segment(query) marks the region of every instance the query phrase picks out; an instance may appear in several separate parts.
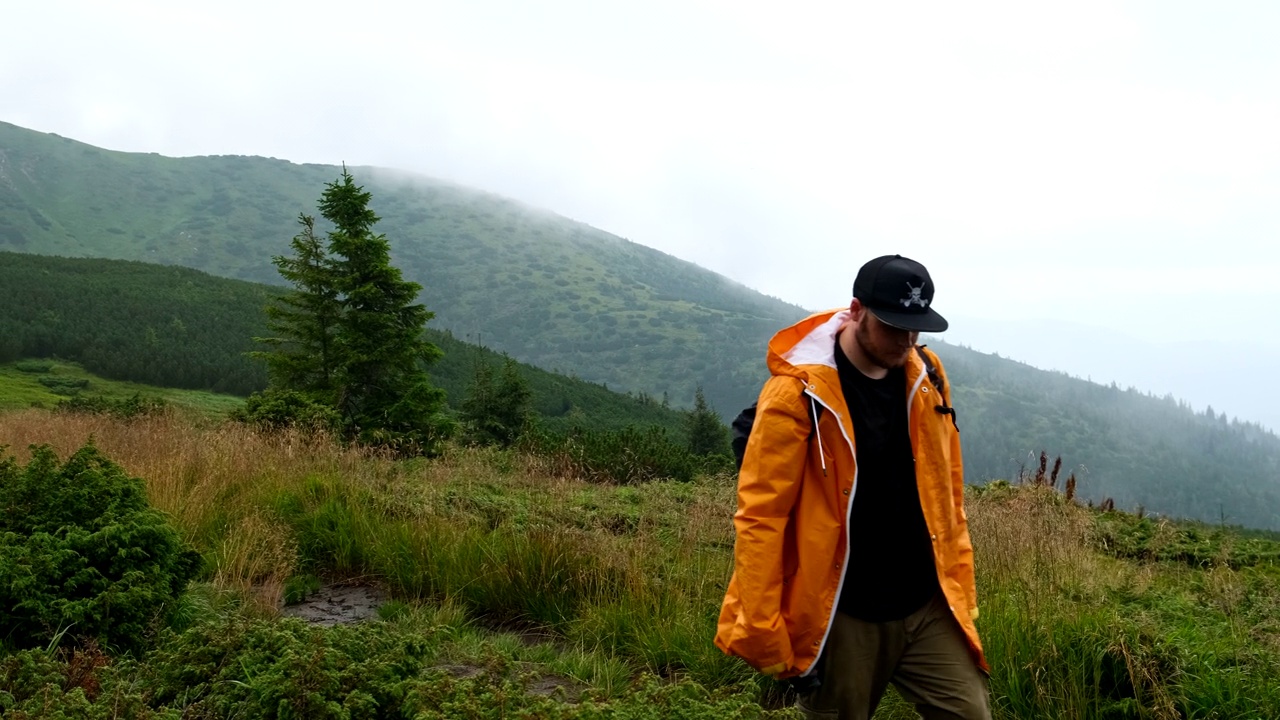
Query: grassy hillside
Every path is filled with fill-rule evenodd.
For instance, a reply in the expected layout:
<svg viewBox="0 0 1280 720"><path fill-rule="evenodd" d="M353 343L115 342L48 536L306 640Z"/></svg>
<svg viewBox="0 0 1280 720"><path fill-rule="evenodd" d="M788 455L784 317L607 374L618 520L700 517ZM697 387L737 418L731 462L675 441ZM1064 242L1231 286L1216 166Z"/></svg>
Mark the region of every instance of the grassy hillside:
<svg viewBox="0 0 1280 720"><path fill-rule="evenodd" d="M0 696L9 717L90 716L88 705L133 716L209 718L286 711L309 717L757 718L788 701L779 688L715 649L710 639L732 563L733 485L726 477L705 477L694 483L653 483L641 488L593 484L549 468L535 455L459 450L434 461L403 462L288 436L265 436L236 425L192 425L168 416L122 421L28 410L0 414L0 447L50 443L64 457L93 436L100 450L145 481L148 496L205 559L205 572L164 631L148 636L137 660L124 663L102 648L60 658L42 648L0 656ZM994 485L970 491L966 500L976 554L981 634L992 670L991 691L995 718L1280 718L1275 668L1280 666L1280 541L1088 509L1043 486ZM312 628L273 616L281 597L307 575L379 585L392 597L380 620L358 628ZM913 718L915 712L891 695L877 718ZM14 706L45 713L15 716Z"/></svg>
<svg viewBox="0 0 1280 720"><path fill-rule="evenodd" d="M570 220L498 197L423 177L412 177L366 168L352 168L357 181L373 193L372 209L384 219L376 228L391 239L394 261L409 279L424 285L423 302L437 314L437 326L530 363L622 389L658 395L665 391L688 406L696 384L702 384L712 405L725 413L745 405L763 378L764 342L777 327L803 315L802 309L764 296L692 264ZM337 178L339 168L252 157L167 158L156 155L114 152L0 122L0 249L31 253L125 259L187 266L227 277L270 283L279 281L269 258L287 252L299 212L312 214L324 184Z"/></svg>
<svg viewBox="0 0 1280 720"><path fill-rule="evenodd" d="M52 407L75 395L93 395L116 401L125 400L137 395L149 398L157 398L170 405L213 417L222 417L244 403L242 397L205 391L161 387L125 381L105 379L88 372L75 362L29 359L29 360L0 364L0 411L40 407Z"/></svg>
<svg viewBox="0 0 1280 720"><path fill-rule="evenodd" d="M1280 529L1280 438L1256 426L1195 413L1174 401L1103 386L950 345L935 344L950 373L963 441L967 476L973 482L1012 477L1033 463L1041 450L1062 456L1067 473L1076 473L1081 497L1100 502L1109 497L1121 506L1227 524ZM26 357L59 357L84 363L86 369L106 377L172 387L246 393L266 383L262 367L244 355L256 345L249 339L267 333L261 308L277 290L269 286L214 277L191 269L119 261L56 258L0 252L0 362ZM596 428L618 428L629 424L658 425L681 437L683 417L654 398L621 396L601 386L522 365L521 371L534 393L535 408L549 425L562 428L574 421ZM493 352L433 330L429 337L446 352L431 372L455 405L463 399L477 362L500 362Z"/></svg>
<svg viewBox="0 0 1280 720"><path fill-rule="evenodd" d="M711 404L728 417L753 400L764 376L763 354L767 337L804 311L746 289L700 268L581 224L494 196L426 179L356 168L356 178L370 189L397 264L425 287L423 301L438 315L432 327L452 330L454 337L510 353L524 362L628 391L686 406L701 383ZM1177 516L1280 529L1280 439L1254 426L1197 415L1184 406L1031 368L954 346L937 344L955 382L970 479L1008 477L1044 449L1078 472L1081 495ZM137 259L196 267L221 275L275 283L269 256L285 252L297 213L311 210L324 184L337 176L338 168L246 157L169 158L109 151L0 123L0 249ZM146 326L157 342L183 346L192 336L188 320L159 317ZM540 412L552 417L589 404L560 389L539 394ZM92 308L53 316L27 313L22 320L37 331L78 320ZM471 370L464 363L436 368L456 402ZM113 365L176 366L155 353L116 354ZM659 404L640 401L634 411L671 423ZM222 389L251 378L223 374L216 384L185 385ZM182 272L174 269L167 298L177 295ZM10 333L0 333L0 359L13 344ZM41 305L19 299L13 317ZM220 340L206 357L237 346ZM186 305L196 311L221 291ZM168 298L147 312L162 315Z"/></svg>

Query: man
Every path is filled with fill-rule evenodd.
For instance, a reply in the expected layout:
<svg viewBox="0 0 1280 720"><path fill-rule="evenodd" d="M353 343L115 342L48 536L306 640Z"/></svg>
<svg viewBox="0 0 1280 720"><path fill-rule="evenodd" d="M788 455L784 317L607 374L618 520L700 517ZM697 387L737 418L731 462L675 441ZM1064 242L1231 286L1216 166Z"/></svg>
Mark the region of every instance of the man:
<svg viewBox="0 0 1280 720"><path fill-rule="evenodd" d="M739 478L734 571L720 616L716 644L767 674L791 680L799 693L798 706L809 718L869 719L891 681L925 718L989 718L985 663L974 623L977 612L972 549L963 504L963 479L959 436L945 372L933 351L915 347L919 332L943 332L948 322L932 308L934 285L923 264L896 255L872 259L858 271L849 308L816 314L776 334L768 347L771 377L762 389Z"/></svg>

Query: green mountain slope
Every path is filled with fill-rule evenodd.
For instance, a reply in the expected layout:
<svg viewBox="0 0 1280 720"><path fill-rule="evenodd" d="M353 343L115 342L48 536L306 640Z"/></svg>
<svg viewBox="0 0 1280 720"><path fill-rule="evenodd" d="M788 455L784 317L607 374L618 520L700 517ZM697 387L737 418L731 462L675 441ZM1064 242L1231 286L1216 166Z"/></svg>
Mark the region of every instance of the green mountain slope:
<svg viewBox="0 0 1280 720"><path fill-rule="evenodd" d="M1082 496L1096 500L1112 497L1119 507L1131 509L1141 506L1154 512L1261 528L1280 529L1280 438L1260 426L1198 412L1170 397L1161 398L1037 369L1015 361L940 343L935 348L946 362L955 390L967 475L972 479L1015 477L1021 468L1034 471L1041 449L1063 459L1059 488L1070 472L1076 474Z"/></svg>
<svg viewBox="0 0 1280 720"><path fill-rule="evenodd" d="M383 218L377 228L391 239L394 261L409 279L424 285L423 301L437 316L435 325L537 365L623 389L660 396L665 390L678 405L688 405L700 383L713 407L727 413L745 404L763 379L764 341L779 327L804 314L800 308L760 294L695 265L573 221L502 198L424 178L355 167L355 178L373 193L372 208ZM59 255L116 258L186 266L227 277L270 283L279 282L269 257L287 252L299 212L312 214L324 183L336 179L339 168L252 157L173 158L108 151L63 138L0 123L0 250Z"/></svg>
<svg viewBox="0 0 1280 720"><path fill-rule="evenodd" d="M1032 467L1040 449L1063 457L1067 473L1077 473L1080 496L1099 500L1109 496L1123 507L1142 505L1157 512L1280 530L1280 438L1255 426L1195 413L1177 402L1103 386L950 345L938 344L935 348L947 362L964 443L966 470L971 481L1015 477L1020 467ZM22 357L55 356L77 360L102 376L169 386L246 393L265 384L262 368L243 355L255 346L248 338L266 333L261 308L277 288L215 277L190 269L124 261L58 258L0 252L0 362ZM537 411L553 425L576 421L599 427L619 427L629 423L657 424L679 434L681 416L650 398L618 395L600 386L525 366L520 367L533 389ZM456 404L463 396L477 362L498 362L492 352L435 330L429 335L446 353L431 373Z"/></svg>
<svg viewBox="0 0 1280 720"><path fill-rule="evenodd" d="M491 195L431 180L356 169L356 178L371 190L397 265L425 287L423 301L438 315L434 325L527 362L621 389L688 404L695 385L702 384L712 405L728 416L752 400L764 376L763 349L770 334L804 314L804 310L756 293L701 268L569 220ZM338 168L245 157L170 158L113 152L0 123L0 247L35 253L138 259L201 268L213 274L276 283L269 256L285 252L298 212L311 211L324 183L337 177ZM1256 426L1200 416L1174 401L1149 398L942 344L939 349L956 386L969 478L1009 477L1041 450L1062 455L1067 467L1079 469L1081 495L1170 514L1280 529L1280 439ZM36 316L27 320L37 329L48 324Z"/></svg>
<svg viewBox="0 0 1280 720"><path fill-rule="evenodd" d="M28 359L10 363L0 363L0 411L42 407L50 408L75 395L99 398L119 403L137 396L141 398L157 398L172 406L213 418L223 418L233 410L242 406L244 401L243 397L200 390L170 388L119 380L110 380L86 371L76 362Z"/></svg>
<svg viewBox="0 0 1280 720"><path fill-rule="evenodd" d="M140 382L158 386L246 394L266 386L264 363L247 358L247 351L261 349L251 338L268 335L263 307L279 289L260 284L214 277L192 269L126 261L61 258L0 252L0 363L27 357L57 357L82 363L87 370L110 379ZM684 415L650 398L621 395L602 386L521 364L520 371L531 387L535 409L551 427L564 427L575 422L612 430L632 424L660 426L682 437ZM428 329L427 337L444 351L444 358L430 369L433 381L448 392L450 403L456 406L464 398L478 362L494 364L505 362L497 353L456 339L448 333Z"/></svg>

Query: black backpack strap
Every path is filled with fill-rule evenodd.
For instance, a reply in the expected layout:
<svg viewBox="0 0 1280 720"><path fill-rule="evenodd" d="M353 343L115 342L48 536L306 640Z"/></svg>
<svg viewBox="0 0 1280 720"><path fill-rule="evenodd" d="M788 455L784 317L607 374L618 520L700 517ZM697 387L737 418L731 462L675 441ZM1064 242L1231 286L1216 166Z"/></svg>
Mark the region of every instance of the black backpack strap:
<svg viewBox="0 0 1280 720"><path fill-rule="evenodd" d="M731 447L738 469L742 467L747 444L755 421L758 403L753 403L741 411L731 424ZM812 420L807 440L811 443L816 435L817 423L822 414L823 407L820 403L810 402L811 410L809 414Z"/></svg>
<svg viewBox="0 0 1280 720"><path fill-rule="evenodd" d="M950 415L957 432L958 426L957 414L954 408L948 405L946 397L946 389L945 384L928 354L924 351L925 345L916 345L915 350L924 365L927 374L938 394L940 403L934 407L939 414Z"/></svg>
<svg viewBox="0 0 1280 720"><path fill-rule="evenodd" d="M737 467L741 469L747 444L754 422L757 409L757 403L753 403L741 411L731 424L731 445Z"/></svg>

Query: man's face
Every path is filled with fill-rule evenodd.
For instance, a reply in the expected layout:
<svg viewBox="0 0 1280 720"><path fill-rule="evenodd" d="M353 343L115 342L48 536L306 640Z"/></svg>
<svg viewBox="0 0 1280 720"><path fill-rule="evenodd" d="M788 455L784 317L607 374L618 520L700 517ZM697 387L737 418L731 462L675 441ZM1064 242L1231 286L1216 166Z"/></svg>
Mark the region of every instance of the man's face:
<svg viewBox="0 0 1280 720"><path fill-rule="evenodd" d="M918 332L904 330L885 324L864 308L862 318L857 324L854 337L866 357L877 366L888 369L899 367L904 365L918 338Z"/></svg>

